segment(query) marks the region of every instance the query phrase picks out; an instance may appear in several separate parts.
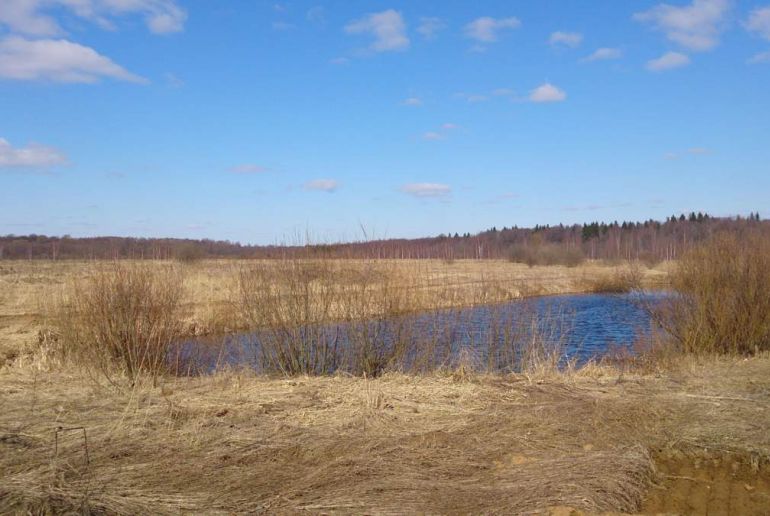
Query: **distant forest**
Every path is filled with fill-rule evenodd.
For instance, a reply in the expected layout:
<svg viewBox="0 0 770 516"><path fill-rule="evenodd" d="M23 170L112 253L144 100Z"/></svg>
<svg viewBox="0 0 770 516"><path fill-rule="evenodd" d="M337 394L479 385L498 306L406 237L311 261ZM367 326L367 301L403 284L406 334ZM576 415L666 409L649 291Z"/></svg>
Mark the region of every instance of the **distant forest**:
<svg viewBox="0 0 770 516"><path fill-rule="evenodd" d="M494 228L475 234L443 234L438 236L414 239L391 239L332 244L311 244L299 246L256 246L227 241L157 238L105 237L73 238L68 236L12 235L0 236L0 259L58 260L69 259L170 259L190 261L209 258L274 258L297 257L428 259L505 259L532 264L576 264L585 259L626 259L653 262L675 259L694 244L719 231L744 231L754 227L770 231L770 224L753 213L746 217L717 218L699 212L668 217L665 221L623 222L593 222L580 225L536 226L532 228L506 227Z"/></svg>

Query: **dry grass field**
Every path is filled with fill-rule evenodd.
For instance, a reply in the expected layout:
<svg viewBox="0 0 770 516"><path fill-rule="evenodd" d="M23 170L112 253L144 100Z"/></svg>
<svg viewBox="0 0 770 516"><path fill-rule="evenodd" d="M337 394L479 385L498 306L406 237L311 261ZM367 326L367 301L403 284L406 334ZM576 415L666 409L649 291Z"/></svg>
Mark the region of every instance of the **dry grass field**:
<svg viewBox="0 0 770 516"><path fill-rule="evenodd" d="M378 514L430 513L555 514L608 513L765 514L770 502L770 358L766 351L751 358L683 355L633 364L591 365L578 370L543 370L514 374L481 374L461 367L414 375L387 373L374 379L341 373L329 376L271 376L235 369L197 377L139 377L137 381L92 377L66 363L37 339L57 301L74 279L92 274L94 263L0 262L0 347L5 355L0 367L0 513L177 514L181 513ZM586 264L576 268L522 266L505 262L404 262L379 263L408 295L400 309L413 310L496 302L525 296L610 289L631 278L648 286L666 284L666 268L640 269L626 265ZM238 330L233 303L241 263L206 261L182 266L186 328L189 332ZM371 272L371 263L359 262L341 281L360 284L361 271Z"/></svg>

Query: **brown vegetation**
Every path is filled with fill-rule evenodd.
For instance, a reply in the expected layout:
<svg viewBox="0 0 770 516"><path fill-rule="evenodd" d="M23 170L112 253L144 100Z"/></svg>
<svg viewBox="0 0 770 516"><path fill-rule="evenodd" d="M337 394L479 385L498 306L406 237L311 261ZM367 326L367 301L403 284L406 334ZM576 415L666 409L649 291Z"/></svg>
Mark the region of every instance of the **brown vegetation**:
<svg viewBox="0 0 770 516"><path fill-rule="evenodd" d="M183 327L181 317L182 282L178 271L172 266L150 268L145 264L113 263L96 266L88 277L73 280L52 316L56 338L61 340L59 348L64 359L110 378L116 373L124 375L133 380L141 373L147 373L154 377L167 372L169 347L183 335Z"/></svg>
<svg viewBox="0 0 770 516"><path fill-rule="evenodd" d="M744 235L721 233L689 252L677 265L672 275L672 284L678 295L662 310L658 310L658 318L684 352L691 352L747 354L770 350L770 238L758 232L750 232Z"/></svg>
<svg viewBox="0 0 770 516"><path fill-rule="evenodd" d="M755 492L741 499L749 510L763 506L770 448L766 427L770 424L770 355L761 351L750 360L710 355L667 355L665 365L651 355L611 366L591 364L580 369L560 368L559 336L568 317L522 318L515 324L491 310L489 352L483 356L452 348L452 311L445 311L450 334L423 341L406 326L388 346L383 346L381 322L411 311L488 303L543 293L585 291L608 285L647 283L665 276L664 270L587 263L576 267L530 267L505 262L328 260L290 259L284 261L159 263L14 265L0 270L4 289L0 337L15 345L14 332L40 327L52 284L59 281L67 301L55 315L59 333L40 332L41 339L0 368L0 513L108 513L113 514L202 512L357 513L524 513L562 505L589 512L656 509L650 488L672 489L670 479L656 470L655 461L681 453L694 460L703 448L748 460L757 479L746 481ZM180 334L198 333L199 329L256 330L268 336L262 352L269 376L234 367L195 377L173 376L151 366ZM722 269L707 258L714 270L732 270L736 278L763 278L752 250L734 261L742 266ZM318 331L318 322L337 322L350 346L339 348ZM77 372L87 361L89 370L106 371L112 383L100 386ZM445 326L440 314L426 324Z"/></svg>

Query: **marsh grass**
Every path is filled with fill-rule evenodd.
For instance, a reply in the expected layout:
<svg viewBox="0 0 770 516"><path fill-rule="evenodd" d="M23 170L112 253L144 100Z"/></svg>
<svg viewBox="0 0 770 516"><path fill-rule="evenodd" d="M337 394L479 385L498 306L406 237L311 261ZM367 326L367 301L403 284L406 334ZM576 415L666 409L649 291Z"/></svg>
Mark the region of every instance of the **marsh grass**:
<svg viewBox="0 0 770 516"><path fill-rule="evenodd" d="M584 290L594 293L617 294L629 293L641 289L644 274L638 263L631 263L621 268L617 268L611 272L592 278L584 280Z"/></svg>

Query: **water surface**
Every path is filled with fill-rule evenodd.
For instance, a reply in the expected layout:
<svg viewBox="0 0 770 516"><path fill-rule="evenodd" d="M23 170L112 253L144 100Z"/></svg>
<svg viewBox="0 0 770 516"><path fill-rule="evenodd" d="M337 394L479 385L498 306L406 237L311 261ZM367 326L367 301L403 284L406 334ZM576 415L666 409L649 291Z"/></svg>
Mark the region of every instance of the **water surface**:
<svg viewBox="0 0 770 516"><path fill-rule="evenodd" d="M525 348L535 346L546 352L558 353L561 364L573 362L579 365L589 360L624 351L633 354L635 344L649 337L651 324L648 308L666 297L665 293L634 293L630 294L589 294L550 296L492 305L434 311L388 319L303 326L231 336L219 341L199 340L183 343L180 355L185 363L194 363L197 369L209 371L222 366L245 366L263 371L267 362L264 350L306 344L316 360L323 353L328 359L321 372L332 372L337 369L353 370L364 349L375 357L390 357L398 350L398 363L388 365L399 369L432 368L452 365L462 358L482 369L517 370L526 356Z"/></svg>

